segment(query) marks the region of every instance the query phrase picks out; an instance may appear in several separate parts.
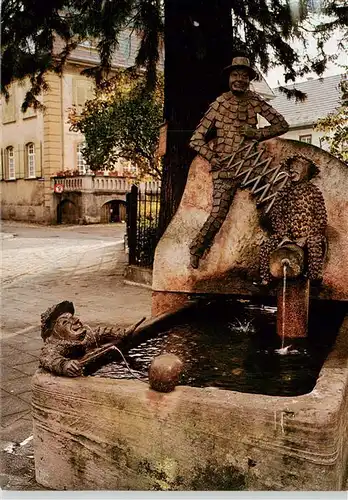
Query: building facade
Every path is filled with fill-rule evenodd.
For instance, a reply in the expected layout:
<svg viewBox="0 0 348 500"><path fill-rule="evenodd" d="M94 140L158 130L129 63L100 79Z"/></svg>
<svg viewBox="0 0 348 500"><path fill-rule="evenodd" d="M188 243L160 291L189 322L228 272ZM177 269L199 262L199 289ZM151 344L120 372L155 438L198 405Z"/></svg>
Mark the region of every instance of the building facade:
<svg viewBox="0 0 348 500"><path fill-rule="evenodd" d="M307 96L306 100L302 102L295 102L293 99L289 100L286 95L280 92L278 88L273 89L275 98L272 101L272 106L284 116L290 127L288 132L282 136L283 138L292 139L312 144L327 150L328 146L323 140L324 132L316 131L315 127L318 120L325 117L329 114L334 112L340 105L341 94L340 87L341 80L347 78L343 75L335 75L329 77L317 79L309 79L306 81L295 85L298 90L304 92ZM285 88L293 88L294 85L290 85Z"/></svg>
<svg viewBox="0 0 348 500"><path fill-rule="evenodd" d="M2 124L0 181L2 218L7 219L45 223L84 223L116 220L124 220L126 195L134 179L134 168L126 161L120 160L115 167L115 172L105 176L105 181L89 172L82 155L84 135L70 130L68 119L69 109L75 105L81 111L87 99L93 98L94 88L92 80L80 74L82 70L99 62L96 49L86 43L79 46L70 56L62 77L52 73L46 76L49 89L40 99L44 107L44 111L29 109L25 114L20 109L29 85L29 82L11 84L9 101L1 100L1 115ZM113 58L113 67L127 67L133 65L139 41L125 32L120 41L119 48Z"/></svg>

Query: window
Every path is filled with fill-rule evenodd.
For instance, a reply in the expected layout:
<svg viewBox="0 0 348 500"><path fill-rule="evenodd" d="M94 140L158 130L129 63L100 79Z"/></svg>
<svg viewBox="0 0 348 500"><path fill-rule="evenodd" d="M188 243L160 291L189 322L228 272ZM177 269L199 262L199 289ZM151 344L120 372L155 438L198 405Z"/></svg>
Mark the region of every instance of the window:
<svg viewBox="0 0 348 500"><path fill-rule="evenodd" d="M304 142L310 144L312 144L312 135L308 134L310 135L303 135L299 136L299 141Z"/></svg>
<svg viewBox="0 0 348 500"><path fill-rule="evenodd" d="M137 173L137 167L130 165L125 167L124 166L123 172L125 176L129 175L130 176L135 176Z"/></svg>
<svg viewBox="0 0 348 500"><path fill-rule="evenodd" d="M87 48L92 48L96 49L97 47L97 41L93 39L87 39L89 40L85 40L77 44L79 45L79 46Z"/></svg>
<svg viewBox="0 0 348 500"><path fill-rule="evenodd" d="M93 99L94 95L94 88L93 84L90 80L78 78L73 78L73 90L72 103L76 108L78 113L82 113L81 112L87 100Z"/></svg>
<svg viewBox="0 0 348 500"><path fill-rule="evenodd" d="M30 82L27 78L23 84L21 84L22 90L22 96L21 100L23 101L25 99L27 92L31 91L32 86ZM25 119L35 117L37 116L37 110L30 106L26 111L26 112L22 114L22 118Z"/></svg>
<svg viewBox="0 0 348 500"><path fill-rule="evenodd" d="M9 98L7 102L5 98L2 99L2 120L4 124L14 122L16 121L16 113L15 92L15 88L13 85L9 91Z"/></svg>
<svg viewBox="0 0 348 500"><path fill-rule="evenodd" d="M35 151L35 147L33 143L29 143L26 147L27 165L27 172L28 178L34 178L36 173L36 166Z"/></svg>
<svg viewBox="0 0 348 500"><path fill-rule="evenodd" d="M15 165L15 159L14 148L11 146L6 149L6 158L7 168L8 180L13 180L16 178Z"/></svg>
<svg viewBox="0 0 348 500"><path fill-rule="evenodd" d="M84 147L84 143L81 143L77 145L77 163L76 161L78 172L79 170L79 174L82 175L86 173L86 162L82 154L83 149Z"/></svg>

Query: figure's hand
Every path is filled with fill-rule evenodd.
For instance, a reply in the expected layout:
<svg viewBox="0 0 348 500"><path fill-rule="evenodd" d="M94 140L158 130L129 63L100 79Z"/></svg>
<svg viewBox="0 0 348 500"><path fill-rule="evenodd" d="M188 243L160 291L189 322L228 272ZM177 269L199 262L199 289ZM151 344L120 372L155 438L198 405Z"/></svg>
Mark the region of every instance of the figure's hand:
<svg viewBox="0 0 348 500"><path fill-rule="evenodd" d="M251 139L256 139L258 134L258 130L249 126L250 125L245 125L241 128L241 132L246 138Z"/></svg>
<svg viewBox="0 0 348 500"><path fill-rule="evenodd" d="M119 336L119 331L120 333L121 329L117 329L115 330L111 327L105 327L104 334L110 337L115 337Z"/></svg>
<svg viewBox="0 0 348 500"><path fill-rule="evenodd" d="M66 362L64 369L64 373L66 376L75 377L82 375L82 368L78 362L78 361L73 360Z"/></svg>
<svg viewBox="0 0 348 500"><path fill-rule="evenodd" d="M120 337L123 336L124 330L123 328L105 327L98 327L95 331L102 344L106 341L111 341Z"/></svg>
<svg viewBox="0 0 348 500"><path fill-rule="evenodd" d="M294 243L294 241L288 237L286 236L285 235L280 243L279 242L278 248L279 248L285 245Z"/></svg>
<svg viewBox="0 0 348 500"><path fill-rule="evenodd" d="M220 170L221 166L220 160L218 158L214 157L210 162L212 172Z"/></svg>

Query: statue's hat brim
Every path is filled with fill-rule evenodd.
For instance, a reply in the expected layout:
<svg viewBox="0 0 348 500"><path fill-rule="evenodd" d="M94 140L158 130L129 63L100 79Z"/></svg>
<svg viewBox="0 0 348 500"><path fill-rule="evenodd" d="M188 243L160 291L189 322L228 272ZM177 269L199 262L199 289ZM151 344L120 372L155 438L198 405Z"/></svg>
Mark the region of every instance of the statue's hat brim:
<svg viewBox="0 0 348 500"><path fill-rule="evenodd" d="M46 310L41 316L41 335L44 340L50 336L53 325L57 318L63 314L67 313L71 313L73 315L75 311L73 303L69 301L64 301L51 307Z"/></svg>
<svg viewBox="0 0 348 500"><path fill-rule="evenodd" d="M258 74L250 65L249 59L245 57L234 57L231 64L223 69L224 73L226 71L231 71L234 69L243 69L247 70L249 74L250 80L258 79Z"/></svg>

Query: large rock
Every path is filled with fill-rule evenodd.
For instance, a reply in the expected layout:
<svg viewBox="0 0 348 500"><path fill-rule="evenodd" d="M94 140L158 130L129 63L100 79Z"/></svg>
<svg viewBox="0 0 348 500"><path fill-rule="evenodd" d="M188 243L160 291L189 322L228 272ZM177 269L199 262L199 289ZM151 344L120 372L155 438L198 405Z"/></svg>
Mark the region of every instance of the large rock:
<svg viewBox="0 0 348 500"><path fill-rule="evenodd" d="M269 293L266 289L259 288L255 283L259 278L259 249L264 233L259 224L258 215L253 198L247 190L239 190L235 197L227 217L221 229L216 236L210 252L201 260L198 270L189 266L189 244L205 221L210 211L212 202L212 184L209 163L198 155L192 163L183 197L177 212L159 243L156 250L153 277L153 291L158 292L239 294L244 295ZM325 263L323 285L320 291L320 298L348 300L348 169L345 164L319 148L301 142L282 139L274 139L263 143L267 150L274 159L271 165L277 165L287 157L299 153L307 156L315 161L320 167L320 175L312 181L322 190L328 215L328 250ZM164 308L160 307L154 312L161 312ZM319 292L312 290L313 295Z"/></svg>

